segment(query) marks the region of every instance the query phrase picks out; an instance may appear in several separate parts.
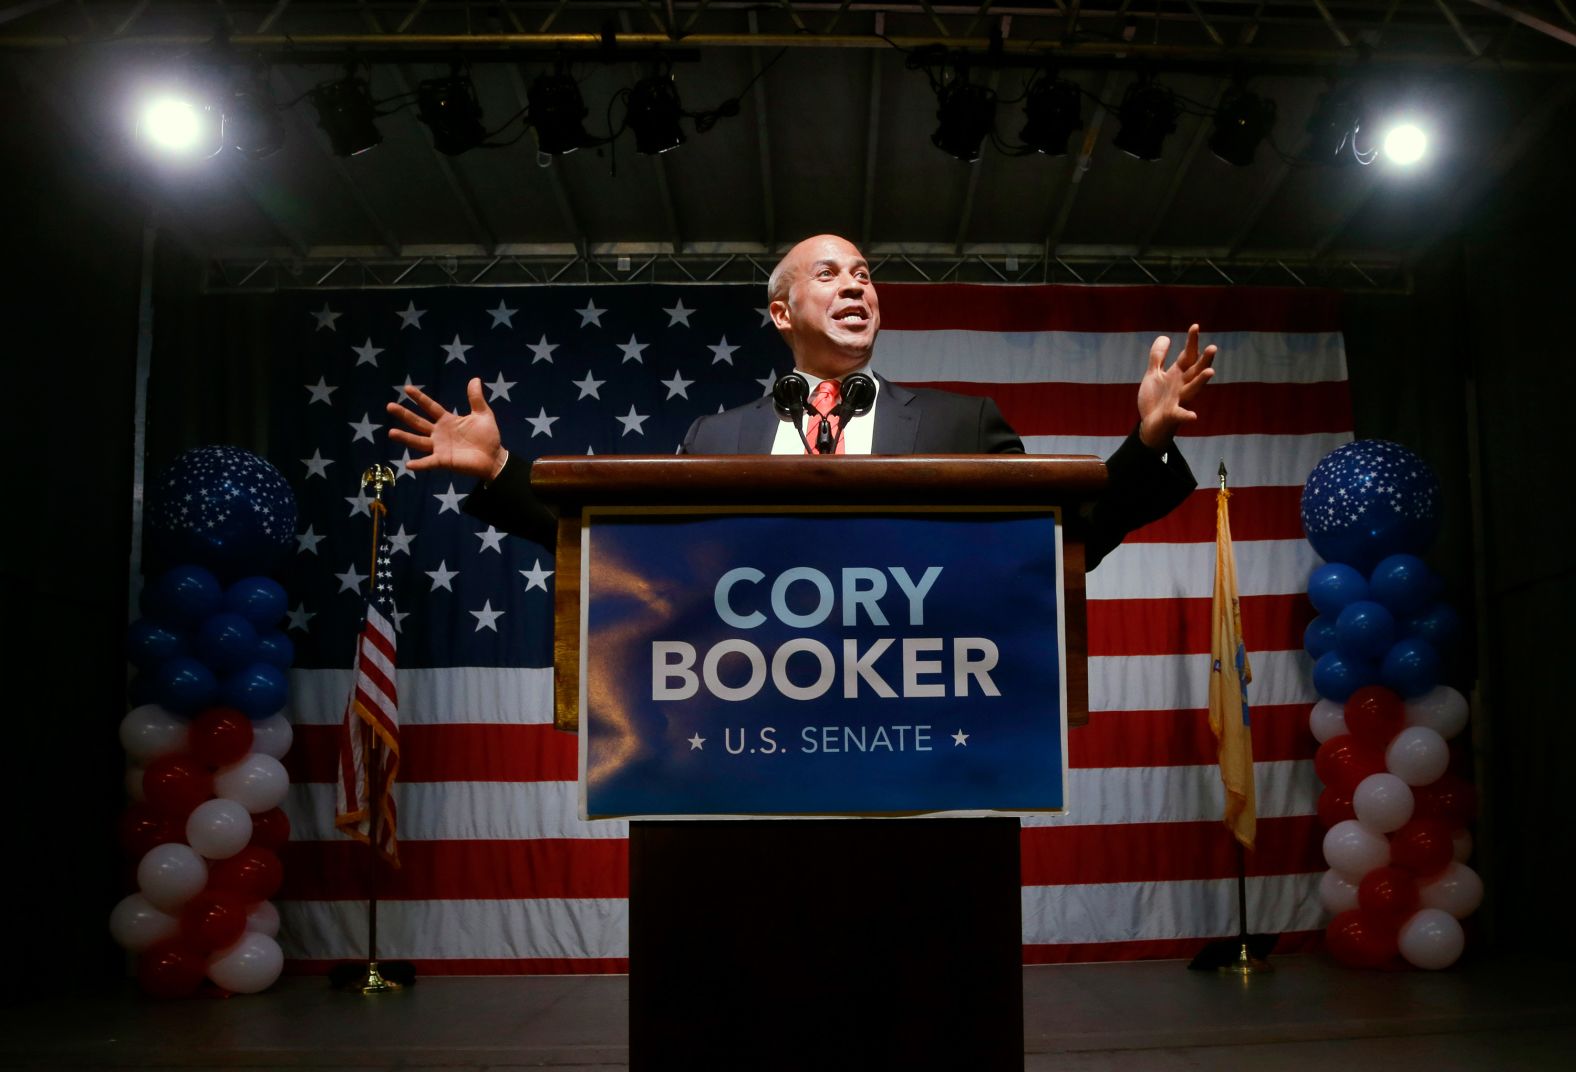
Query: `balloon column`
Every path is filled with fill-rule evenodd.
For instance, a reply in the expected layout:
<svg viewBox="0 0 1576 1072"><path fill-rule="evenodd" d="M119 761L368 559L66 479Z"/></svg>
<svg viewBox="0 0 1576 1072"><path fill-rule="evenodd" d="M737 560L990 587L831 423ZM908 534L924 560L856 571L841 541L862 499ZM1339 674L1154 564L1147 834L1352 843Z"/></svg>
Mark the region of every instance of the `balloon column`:
<svg viewBox="0 0 1576 1072"><path fill-rule="evenodd" d="M1459 639L1461 624L1456 612L1439 598L1441 582L1418 557L1439 532L1439 482L1421 459L1397 444L1365 439L1336 449L1318 463L1303 492L1302 521L1313 548L1327 561L1311 574L1308 593L1318 614L1304 634L1319 700L1310 714L1310 728L1319 743L1314 769L1324 785L1318 804L1328 870L1320 882L1320 900L1334 916L1325 939L1331 955L1348 966L1378 968L1404 961L1418 968L1441 969L1457 961L1466 943L1460 920L1476 910L1484 894L1480 878L1468 865L1476 800L1472 785L1451 771L1448 741L1466 728L1467 699L1439 678Z"/></svg>
<svg viewBox="0 0 1576 1072"><path fill-rule="evenodd" d="M270 567L294 532L295 502L282 476L268 462L237 448L209 447L184 453L155 483L148 508L156 555L194 558L164 571L143 590L142 615L128 629L128 656L136 671L130 690L134 706L120 723L120 740L128 755L126 786L131 802L120 821L120 841L135 868L136 889L114 907L108 924L115 941L137 956L137 977L143 990L156 997L193 995L209 980L222 991L251 994L269 987L282 971L278 913L269 900L280 888L284 872L278 854L291 829L282 805L290 784L282 761L294 734L284 714L294 645L277 627L286 611L286 594L276 580L246 572Z"/></svg>

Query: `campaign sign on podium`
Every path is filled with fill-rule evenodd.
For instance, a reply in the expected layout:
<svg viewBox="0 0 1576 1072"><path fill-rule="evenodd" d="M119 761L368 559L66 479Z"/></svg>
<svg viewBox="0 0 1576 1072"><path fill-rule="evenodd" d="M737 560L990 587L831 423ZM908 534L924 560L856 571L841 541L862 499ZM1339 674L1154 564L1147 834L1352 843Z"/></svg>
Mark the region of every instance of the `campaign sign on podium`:
<svg viewBox="0 0 1576 1072"><path fill-rule="evenodd" d="M712 817L732 815L853 815L1057 811L1066 805L1066 681L1061 531L1056 507L831 508L585 508L581 546L580 720L581 810L584 817Z"/></svg>

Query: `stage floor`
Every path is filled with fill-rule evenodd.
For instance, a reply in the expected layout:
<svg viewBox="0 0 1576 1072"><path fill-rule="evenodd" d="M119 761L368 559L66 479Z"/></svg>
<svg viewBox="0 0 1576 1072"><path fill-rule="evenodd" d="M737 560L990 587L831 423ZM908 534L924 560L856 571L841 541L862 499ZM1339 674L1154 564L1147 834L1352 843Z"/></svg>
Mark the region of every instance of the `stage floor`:
<svg viewBox="0 0 1576 1072"><path fill-rule="evenodd" d="M1440 973L1350 973L1317 956L1275 958L1275 973L1246 980L1187 971L1182 961L1025 968L1026 1070L1224 1070L1463 1070L1576 1068L1576 984L1566 963L1491 958ZM145 1001L131 990L70 1001L40 1001L0 1009L0 1068L223 1068L461 1070L531 1068L624 1069L627 1062L627 984L623 976L523 978L427 978L406 993L366 998L330 991L322 979L288 979L263 996L170 1003ZM740 1054L737 1069L751 1069L751 1054Z"/></svg>

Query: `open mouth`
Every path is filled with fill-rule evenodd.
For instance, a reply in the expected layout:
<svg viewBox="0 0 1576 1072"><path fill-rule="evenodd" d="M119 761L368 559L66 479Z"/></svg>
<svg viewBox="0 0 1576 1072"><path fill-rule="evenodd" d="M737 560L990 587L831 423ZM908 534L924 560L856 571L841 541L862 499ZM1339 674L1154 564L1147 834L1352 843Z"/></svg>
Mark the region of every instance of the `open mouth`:
<svg viewBox="0 0 1576 1072"><path fill-rule="evenodd" d="M852 326L867 324L869 320L868 310L862 307L850 307L838 311L833 314L832 319L837 322Z"/></svg>

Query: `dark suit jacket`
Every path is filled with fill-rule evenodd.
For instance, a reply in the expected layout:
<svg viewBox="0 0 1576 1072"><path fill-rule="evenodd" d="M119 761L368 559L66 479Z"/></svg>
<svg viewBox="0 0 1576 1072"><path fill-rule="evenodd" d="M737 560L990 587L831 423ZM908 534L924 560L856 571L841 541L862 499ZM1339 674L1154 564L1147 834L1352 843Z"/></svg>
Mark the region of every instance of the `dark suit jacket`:
<svg viewBox="0 0 1576 1072"><path fill-rule="evenodd" d="M872 445L872 454L1024 453L1023 444L991 399L902 386L881 378ZM1145 446L1134 431L1106 462L1110 479L1105 491L1067 524L1077 529L1086 542L1086 569L1093 569L1127 533L1170 512L1196 487L1196 480L1174 444L1164 455ZM556 539L556 517L530 493L529 463L511 459L491 486L477 489L465 502L465 509L488 523L551 548ZM748 404L695 420L682 443L681 454L769 454L780 420L769 396Z"/></svg>

